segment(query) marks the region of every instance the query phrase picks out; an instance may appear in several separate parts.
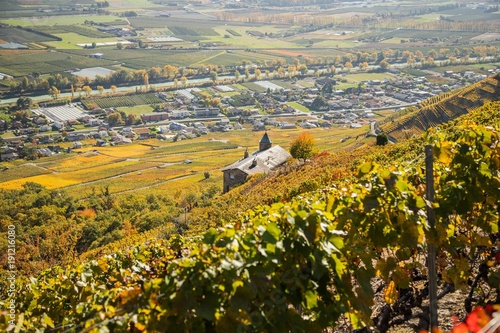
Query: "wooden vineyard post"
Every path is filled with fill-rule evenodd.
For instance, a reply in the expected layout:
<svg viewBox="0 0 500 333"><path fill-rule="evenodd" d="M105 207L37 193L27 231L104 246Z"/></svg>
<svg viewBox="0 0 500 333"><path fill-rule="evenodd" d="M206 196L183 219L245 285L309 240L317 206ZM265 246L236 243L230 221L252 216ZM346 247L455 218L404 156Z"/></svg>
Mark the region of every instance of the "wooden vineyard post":
<svg viewBox="0 0 500 333"><path fill-rule="evenodd" d="M430 320L431 332L436 328L438 328L437 305L437 285L436 262L436 248L432 240L428 244L428 266L429 288L429 304ZM433 233L435 228L435 217L432 205L434 201L434 189L433 166L433 145L426 145L425 147L426 181L427 216L430 232Z"/></svg>

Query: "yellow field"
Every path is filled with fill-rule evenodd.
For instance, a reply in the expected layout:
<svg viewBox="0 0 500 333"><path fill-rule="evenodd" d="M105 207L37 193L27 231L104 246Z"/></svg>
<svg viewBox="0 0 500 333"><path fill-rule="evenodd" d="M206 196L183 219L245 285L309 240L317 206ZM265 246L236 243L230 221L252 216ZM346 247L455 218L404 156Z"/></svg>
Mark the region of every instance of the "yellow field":
<svg viewBox="0 0 500 333"><path fill-rule="evenodd" d="M100 154L106 155L110 157L132 158L135 156L142 156L146 152L150 150L151 148L142 144L133 143L131 144L118 146L98 147L97 149ZM82 152L91 151L95 150L97 147L89 147L81 149Z"/></svg>
<svg viewBox="0 0 500 333"><path fill-rule="evenodd" d="M132 192L144 193L159 192L172 195L180 190L184 192L188 191L201 192L213 184L222 186L222 173L220 169L242 158L246 148L251 153L258 149L259 142L265 132L255 132L248 129L223 133L212 133L195 139L176 142L160 141L154 139L141 141L127 145L103 147L98 148L90 146L74 151L78 154L60 155L34 161L27 166L26 162L2 164L9 167L9 180L0 183L0 189L19 189L25 182L36 182L50 189L63 188L71 195L77 198L86 198L94 191L108 187L110 192L116 194ZM368 129L368 125L360 129L352 129L345 127L335 127L331 129L314 129L308 130L316 138L318 150L332 152L347 147L356 147L363 144L363 135ZM281 130L270 128L267 132L273 143L287 149L291 143L304 129ZM210 179L204 179L204 172L210 172ZM28 166L36 172L26 172ZM39 172L45 172L46 174L35 175ZM188 159L192 163L184 163Z"/></svg>
<svg viewBox="0 0 500 333"><path fill-rule="evenodd" d="M78 156L62 160L60 164L50 169L58 172L73 171L89 168L111 163L117 160L115 158L94 153L86 153Z"/></svg>
<svg viewBox="0 0 500 333"><path fill-rule="evenodd" d="M5 189L20 189L24 183L29 182L34 182L39 184L47 188L52 189L61 188L80 183L75 180L62 179L58 174L49 174L47 175L41 175L19 179L14 180L6 182L0 184L0 188Z"/></svg>

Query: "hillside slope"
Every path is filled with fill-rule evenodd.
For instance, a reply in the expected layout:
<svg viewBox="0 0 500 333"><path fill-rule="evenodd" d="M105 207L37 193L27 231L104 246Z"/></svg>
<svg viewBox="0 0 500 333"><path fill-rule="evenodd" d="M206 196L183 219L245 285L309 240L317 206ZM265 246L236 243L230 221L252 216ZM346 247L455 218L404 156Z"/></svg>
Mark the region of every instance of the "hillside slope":
<svg viewBox="0 0 500 333"><path fill-rule="evenodd" d="M418 110L409 113L404 116L393 121L382 125L380 129L391 137L391 139L399 141L412 136L421 134L431 127L445 123L462 115L470 112L485 104L486 102L500 100L500 73L498 73L472 85L454 92L433 97L423 102Z"/></svg>
<svg viewBox="0 0 500 333"><path fill-rule="evenodd" d="M20 278L17 285L16 308L20 318L17 324L21 331L144 332L170 331L185 332L322 332L339 324L339 319L344 318L350 324L341 332L368 326L385 333L390 326L425 316L426 289L419 287L427 279L425 265L427 242L433 241L437 248L441 292L450 293L454 290L470 288L472 297L481 303L491 300L495 293L481 294L477 283L484 272L490 276L488 290L498 288L499 263L491 262L499 245L498 234L500 191L500 102L488 104L442 128L429 131L425 137L375 149L347 162L341 177L332 176L314 192L298 194L294 192L280 203L253 208L225 222L225 227L209 228L212 223L220 226L221 221L208 217L204 235L200 237L173 236L169 241L150 242L63 268L55 267L32 279ZM435 146L435 209L437 233L427 227L426 216L425 178L422 171L423 161L421 151L427 142ZM5 329L8 323L7 311L0 314L0 329ZM310 172L321 176L321 169L310 164ZM450 328L451 318L440 318L446 328ZM267 185L268 190L274 186L269 178Z"/></svg>

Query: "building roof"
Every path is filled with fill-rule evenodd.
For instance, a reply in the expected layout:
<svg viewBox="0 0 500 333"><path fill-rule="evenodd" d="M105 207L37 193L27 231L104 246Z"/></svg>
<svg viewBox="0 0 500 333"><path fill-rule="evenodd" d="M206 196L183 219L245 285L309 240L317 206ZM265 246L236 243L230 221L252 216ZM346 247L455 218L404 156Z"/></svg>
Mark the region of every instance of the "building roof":
<svg viewBox="0 0 500 333"><path fill-rule="evenodd" d="M248 174L263 173L267 172L284 163L291 156L286 150L279 146L275 146L263 151L257 151L247 157L240 160L222 169L222 171L225 171L237 169L242 171ZM263 139L266 138L270 141L266 133Z"/></svg>
<svg viewBox="0 0 500 333"><path fill-rule="evenodd" d="M261 140L260 139L260 143L270 143L268 144L272 143L272 142L269 137L267 133L267 131L263 136Z"/></svg>

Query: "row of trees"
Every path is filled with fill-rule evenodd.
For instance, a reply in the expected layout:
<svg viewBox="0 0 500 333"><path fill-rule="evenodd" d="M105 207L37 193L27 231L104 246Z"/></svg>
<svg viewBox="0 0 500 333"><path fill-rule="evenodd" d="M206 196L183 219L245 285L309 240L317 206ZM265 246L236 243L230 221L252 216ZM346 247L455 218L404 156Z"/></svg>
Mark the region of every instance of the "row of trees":
<svg viewBox="0 0 500 333"><path fill-rule="evenodd" d="M162 67L153 67L147 70L143 69L133 70L121 69L105 76L98 76L94 79L70 75L66 76L59 74L50 75L45 78L40 78L40 73L32 73L31 77L25 76L20 80L11 79L5 76L6 84L10 86L10 92L18 94L25 93L49 93L53 98L57 99L61 90L67 90L72 89L72 93L78 93L80 98L83 93L89 96L94 86L102 94L104 87L109 87L114 91L116 86L137 84L146 86L146 91L150 83L162 82L171 80L177 88L180 80L181 86L185 86L188 78L199 76L209 76L215 84L220 74L233 71L237 82L243 74L247 80L253 75L256 80L264 76L267 78L271 72L277 73L279 77L284 77L284 73L293 76L297 74L306 75L310 69L318 70L327 67L334 73L337 69L346 70L357 67L364 71L371 65L379 65L383 70L387 70L392 63L403 62L428 67L436 66L435 60L440 60L442 64L469 63L471 56L483 60L487 57L499 57L499 49L495 46L479 45L471 48L455 49L444 48L428 50L425 54L421 51L397 50L388 49L376 52L364 52L348 53L331 57L313 57L295 58L292 63L287 63L284 59L256 61L254 65L250 60L243 60L239 66L228 66L206 65L202 67L178 67L171 65L166 65Z"/></svg>

